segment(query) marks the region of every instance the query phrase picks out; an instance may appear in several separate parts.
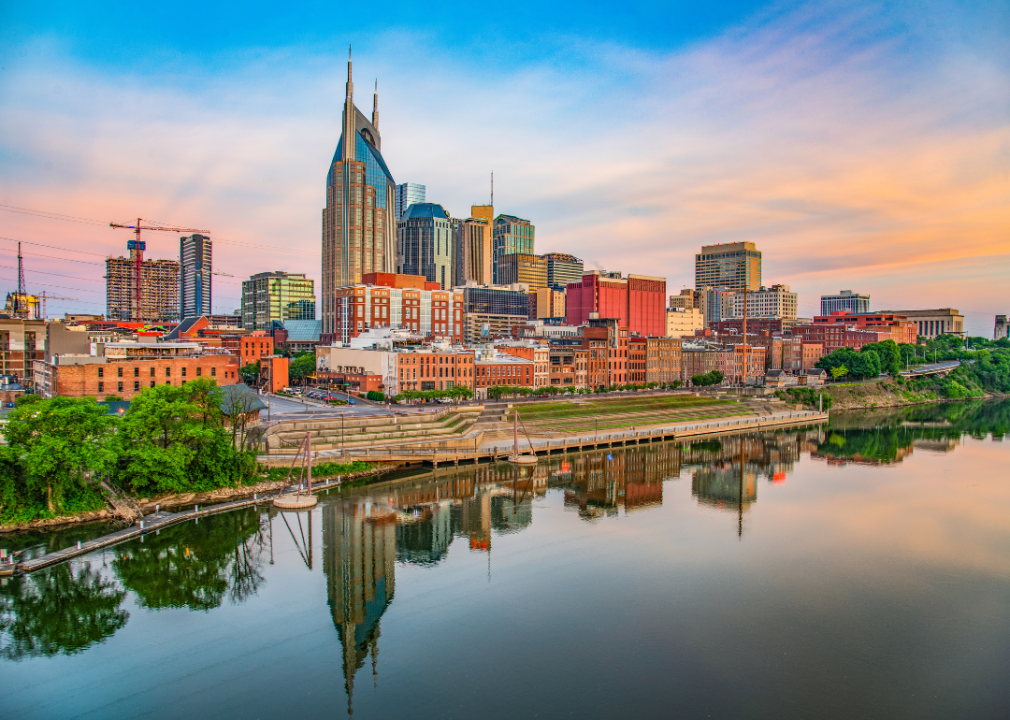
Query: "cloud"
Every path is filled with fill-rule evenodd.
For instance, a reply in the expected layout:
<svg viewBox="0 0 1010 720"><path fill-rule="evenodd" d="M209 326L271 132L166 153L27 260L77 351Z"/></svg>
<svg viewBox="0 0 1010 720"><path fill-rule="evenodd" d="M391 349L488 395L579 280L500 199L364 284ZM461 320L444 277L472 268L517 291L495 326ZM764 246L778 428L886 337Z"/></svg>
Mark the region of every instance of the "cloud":
<svg viewBox="0 0 1010 720"><path fill-rule="evenodd" d="M992 313L1006 311L998 277L1010 268L1008 193L1010 79L1005 49L991 42L974 47L943 24L932 25L903 10L841 9L817 4L769 12L716 38L665 53L571 36L550 39L555 51L488 66L442 49L427 36L398 33L373 36L355 64L356 101L367 111L373 77L379 76L383 151L397 180L426 183L429 197L459 216L489 196L489 173L494 170L496 209L529 218L537 224L537 249L573 251L590 266L666 276L671 291L693 283L693 256L700 245L749 239L764 252L764 281L789 283L801 294L801 313L814 313L819 294L849 288L872 294L874 307L956 306L969 313L969 331L988 334ZM253 53L216 71L115 77L41 46L7 74L0 117L0 202L110 220L138 215L212 230L215 237L277 247L276 253L219 243L215 264L238 277L269 269L304 271L318 278L319 236L325 172L338 136L345 62L336 56L293 48ZM5 218L8 235L68 240L67 228L49 221ZM107 229L82 227L76 241L102 252L119 252L126 239ZM153 240L154 254L173 255L175 238Z"/></svg>

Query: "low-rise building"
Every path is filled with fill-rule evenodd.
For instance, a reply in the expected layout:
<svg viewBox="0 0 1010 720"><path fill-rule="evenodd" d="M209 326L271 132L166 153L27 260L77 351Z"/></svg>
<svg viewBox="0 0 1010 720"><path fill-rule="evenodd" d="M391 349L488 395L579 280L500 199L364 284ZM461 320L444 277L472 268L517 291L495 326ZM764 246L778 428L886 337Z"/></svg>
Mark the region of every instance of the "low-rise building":
<svg viewBox="0 0 1010 720"><path fill-rule="evenodd" d="M704 315L700 309L692 307L688 309L671 308L666 313L666 336L676 338L694 335L696 330L703 329L705 325Z"/></svg>
<svg viewBox="0 0 1010 720"><path fill-rule="evenodd" d="M744 304L746 300L746 317L751 318L783 318L788 319L797 317L798 301L797 294L790 291L789 286L778 284L769 287L760 286L757 290L735 293L733 300L733 318L744 318Z"/></svg>
<svg viewBox="0 0 1010 720"><path fill-rule="evenodd" d="M939 309L909 310L885 310L874 314L889 314L897 316L904 316L907 320L915 325L918 337L931 339L945 334L962 336L965 334L964 327L964 317L954 308L941 308Z"/></svg>
<svg viewBox="0 0 1010 720"><path fill-rule="evenodd" d="M289 361L288 357L274 356L262 358L260 368L260 381L263 388L269 392L275 393L287 387L289 383Z"/></svg>
<svg viewBox="0 0 1010 720"><path fill-rule="evenodd" d="M534 362L518 356L496 352L492 352L479 356L475 361L475 394L477 398L487 398L487 388L495 386L528 387L532 389L536 387L534 383Z"/></svg>
<svg viewBox="0 0 1010 720"><path fill-rule="evenodd" d="M533 387L538 388L550 386L550 346L544 342L508 340L493 343L495 350L499 353L523 358L534 363L533 374Z"/></svg>

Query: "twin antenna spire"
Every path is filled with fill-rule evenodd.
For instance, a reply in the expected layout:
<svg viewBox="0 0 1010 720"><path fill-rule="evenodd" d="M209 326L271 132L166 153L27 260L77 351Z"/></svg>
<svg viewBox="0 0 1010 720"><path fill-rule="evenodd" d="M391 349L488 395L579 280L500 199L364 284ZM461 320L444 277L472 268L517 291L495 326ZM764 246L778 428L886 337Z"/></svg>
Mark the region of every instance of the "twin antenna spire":
<svg viewBox="0 0 1010 720"><path fill-rule="evenodd" d="M349 44L348 59L348 65L346 89L346 99L353 103L352 59L352 46ZM379 119L378 106L377 79L376 77L373 99L372 125L378 130L378 117Z"/></svg>

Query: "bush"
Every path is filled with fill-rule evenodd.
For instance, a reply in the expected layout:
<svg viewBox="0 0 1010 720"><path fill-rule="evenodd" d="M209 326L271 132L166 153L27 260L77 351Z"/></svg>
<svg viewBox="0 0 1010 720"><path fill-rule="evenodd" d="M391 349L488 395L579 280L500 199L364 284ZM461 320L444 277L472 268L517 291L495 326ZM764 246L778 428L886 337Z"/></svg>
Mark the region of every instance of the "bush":
<svg viewBox="0 0 1010 720"><path fill-rule="evenodd" d="M693 376L691 380L694 385L703 387L717 385L723 381L725 375L720 371L714 370L707 373Z"/></svg>
<svg viewBox="0 0 1010 720"><path fill-rule="evenodd" d="M370 390L365 395L366 399L376 402L385 402L386 399L383 393L378 391Z"/></svg>

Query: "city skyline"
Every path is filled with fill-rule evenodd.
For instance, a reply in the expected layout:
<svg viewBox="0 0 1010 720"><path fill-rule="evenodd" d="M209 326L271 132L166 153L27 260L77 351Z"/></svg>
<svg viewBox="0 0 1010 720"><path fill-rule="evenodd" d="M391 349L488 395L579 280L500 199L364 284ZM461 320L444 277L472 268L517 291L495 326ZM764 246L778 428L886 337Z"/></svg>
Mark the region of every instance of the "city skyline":
<svg viewBox="0 0 1010 720"><path fill-rule="evenodd" d="M483 197L489 171L498 175L497 213L529 218L538 228L537 251L575 253L591 268L665 275L669 294L693 285L693 256L703 244L753 241L764 254L763 276L799 293L801 317L815 315L820 296L854 285L873 298L873 307L958 307L970 334L989 336L993 315L1007 312L1000 289L1010 265L1010 240L997 158L1006 139L1007 52L993 43L1008 15L945 4L919 19L907 8L840 10L804 5L731 7L719 17L696 18L665 42L629 20L610 31L593 16L536 52L531 41L513 58L492 41L489 57L436 51L416 33L333 27L329 37L306 44L292 28L281 42L227 43L214 55L176 51L164 70L154 60L166 51L127 45L105 55L88 43L105 31L30 24L39 19L14 17L4 23L2 137L0 204L105 221L137 216L208 228L215 242L215 266L236 277L215 279L214 312L237 309L241 278L273 268L318 277L322 167L339 137L346 40L355 42L359 83L370 90L376 75L383 83L384 152L396 179L426 184L429 198L457 216ZM121 239L106 227L4 212L5 237L85 250L93 256L25 247L29 291L65 286L84 302L51 301L51 311L101 311L105 301L99 269L103 256L120 254ZM503 93L537 112L479 124L426 107L422 98L451 87L480 103ZM605 93L622 111L622 124L584 114ZM176 237L148 238L147 258L172 259ZM8 267L17 247L4 241L0 249ZM0 270L0 281L13 290L15 275ZM539 33L549 35L555 21L548 17Z"/></svg>

